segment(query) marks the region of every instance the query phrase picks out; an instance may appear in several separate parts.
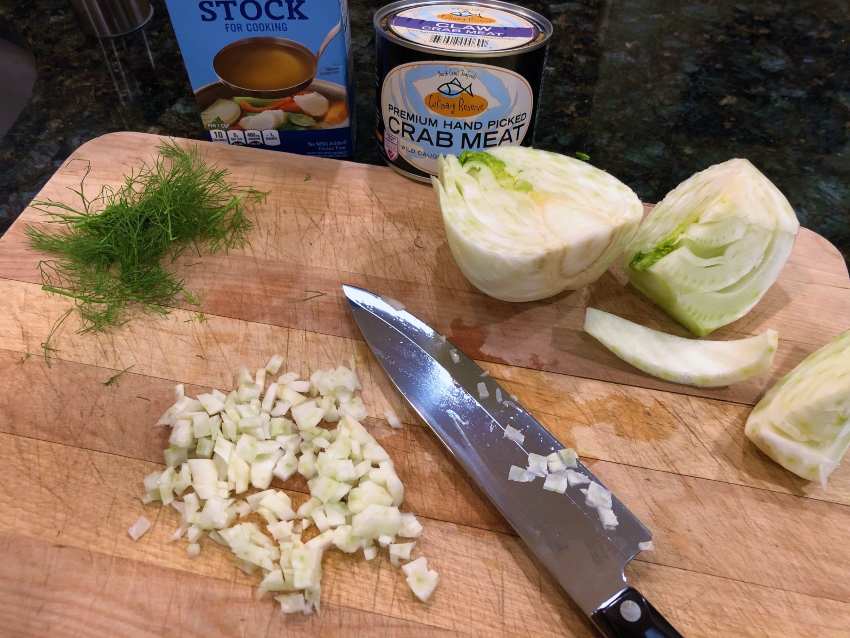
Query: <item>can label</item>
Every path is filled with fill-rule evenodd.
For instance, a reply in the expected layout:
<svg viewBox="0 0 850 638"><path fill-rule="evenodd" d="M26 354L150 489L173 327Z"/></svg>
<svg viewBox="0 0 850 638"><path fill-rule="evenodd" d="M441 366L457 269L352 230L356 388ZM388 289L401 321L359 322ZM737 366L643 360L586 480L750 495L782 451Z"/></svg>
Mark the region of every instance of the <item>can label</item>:
<svg viewBox="0 0 850 638"><path fill-rule="evenodd" d="M532 88L526 79L513 71L483 64L433 61L409 63L393 68L384 79L381 92L381 109L384 127L384 148L390 160L400 157L425 173L436 174L438 156L505 145L520 145L526 136L531 122L534 104Z"/></svg>
<svg viewBox="0 0 850 638"><path fill-rule="evenodd" d="M393 16L389 23L390 29L403 39L442 50L459 52L470 51L497 51L519 47L531 42L537 35L538 31L534 24L521 15L495 8L470 5L435 4L415 7L400 12Z"/></svg>

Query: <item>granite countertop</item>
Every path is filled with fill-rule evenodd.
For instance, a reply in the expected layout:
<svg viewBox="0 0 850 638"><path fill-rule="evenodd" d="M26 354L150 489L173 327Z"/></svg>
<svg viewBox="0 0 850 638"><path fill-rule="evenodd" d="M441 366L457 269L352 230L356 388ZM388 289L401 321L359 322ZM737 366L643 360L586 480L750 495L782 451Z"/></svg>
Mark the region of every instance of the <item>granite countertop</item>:
<svg viewBox="0 0 850 638"><path fill-rule="evenodd" d="M710 164L736 156L749 158L785 192L804 224L829 238L850 259L850 46L850 5L844 0L798 0L791 9L789 3L766 0L685 0L679 4L662 0L581 0L573 2L520 2L548 16L556 27L545 72L536 146L565 153L585 152L598 165L630 185L646 201L656 201L678 182ZM63 161L80 144L103 133L128 129L200 139L204 134L163 0L152 0L155 15L142 33L103 43L85 33L68 0L35 0L25 3L0 4L0 35L33 52L39 74L29 105L0 143L0 234L5 230ZM354 160L380 164L372 136L374 88L374 40L370 17L379 3L350 0L353 50L357 81L358 145ZM151 68L142 34L146 38L155 68Z"/></svg>

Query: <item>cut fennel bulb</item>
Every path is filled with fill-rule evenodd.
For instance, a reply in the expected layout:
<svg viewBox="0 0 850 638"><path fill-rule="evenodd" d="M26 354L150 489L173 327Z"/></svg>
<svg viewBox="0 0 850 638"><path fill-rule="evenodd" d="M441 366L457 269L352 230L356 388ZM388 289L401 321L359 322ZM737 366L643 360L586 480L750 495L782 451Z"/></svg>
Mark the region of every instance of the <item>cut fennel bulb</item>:
<svg viewBox="0 0 850 638"><path fill-rule="evenodd" d="M681 183L656 206L644 222L626 252L626 263L631 283L696 335L702 336L743 316L753 308L777 278L791 251L799 223L790 204L774 184L745 159L733 159L705 169Z"/></svg>
<svg viewBox="0 0 850 638"><path fill-rule="evenodd" d="M166 468L145 476L143 502L169 504L180 514L181 523L169 541L187 540L189 557L201 555L203 536L232 550L238 567L248 574L261 573L259 592L286 592L277 598L284 613L320 611L322 554L333 547L352 554L362 549L366 560L376 557L379 548L387 548L392 565L410 560L414 542L398 542L397 537L418 538L424 529L413 513L400 512L405 489L386 450L356 418L365 415L365 406L358 394L361 385L354 371L343 366L313 372L308 382L291 371L272 379L284 362L277 354L253 375L245 368L238 373L234 390L227 395L216 390L195 400L185 395L185 387L177 386L175 403L159 421L172 429L165 455ZM287 480L297 472L306 478L311 498L295 509L289 495L273 482ZM437 573L427 569L412 576L404 572L415 596L427 600L437 583ZM149 520L142 516L127 532L135 541L150 528ZM398 417L388 409L387 420L398 425ZM305 535L312 526L319 532L311 538Z"/></svg>
<svg viewBox="0 0 850 638"><path fill-rule="evenodd" d="M431 179L438 196L450 248L456 262L469 281L483 292L501 300L521 302L546 298L567 289L577 289L598 279L622 252L633 236L642 216L642 205L634 192L611 175L582 161L542 150L515 146L502 146L486 152L468 151L439 159L439 176Z"/></svg>
<svg viewBox="0 0 850 638"><path fill-rule="evenodd" d="M772 459L787 469L806 479L825 483L829 475L838 465L850 445L850 330L810 355L772 387L755 407L747 420L745 431L748 438Z"/></svg>
<svg viewBox="0 0 850 638"><path fill-rule="evenodd" d="M702 387L720 387L743 381L767 372L771 367L778 344L778 333L771 329L757 336L731 341L712 341L683 338L651 329L594 308L587 308L584 329L618 357L648 374L671 382Z"/></svg>

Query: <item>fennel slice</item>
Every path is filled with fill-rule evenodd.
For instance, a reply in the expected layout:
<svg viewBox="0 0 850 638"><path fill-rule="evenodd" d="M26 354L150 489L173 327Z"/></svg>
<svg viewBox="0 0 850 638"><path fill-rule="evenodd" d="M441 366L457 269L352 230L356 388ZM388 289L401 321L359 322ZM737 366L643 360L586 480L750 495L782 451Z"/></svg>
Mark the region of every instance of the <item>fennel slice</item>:
<svg viewBox="0 0 850 638"><path fill-rule="evenodd" d="M757 336L731 341L714 341L690 339L657 331L594 308L587 308L584 329L618 357L648 374L667 381L700 387L721 387L744 381L765 373L771 367L778 344L778 333L771 329Z"/></svg>

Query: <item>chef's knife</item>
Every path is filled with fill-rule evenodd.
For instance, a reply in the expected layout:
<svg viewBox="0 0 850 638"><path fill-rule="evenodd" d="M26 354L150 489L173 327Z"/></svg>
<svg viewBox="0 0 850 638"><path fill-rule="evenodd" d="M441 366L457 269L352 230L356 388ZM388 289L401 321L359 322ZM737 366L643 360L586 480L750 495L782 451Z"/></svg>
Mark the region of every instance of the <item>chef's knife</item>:
<svg viewBox="0 0 850 638"><path fill-rule="evenodd" d="M534 418L477 365L432 328L396 303L360 288L344 284L343 289L367 344L397 388L532 550L604 636L611 638L660 638L681 636L668 621L624 578L624 567L638 552L640 543L651 541L651 532L614 496L611 502L619 524L613 530L604 529L595 508L587 506L578 486L569 487L565 494L543 490L540 481L523 483L507 480L510 466L526 467L529 451L545 455L563 446ZM525 436L522 445L504 436L507 425L519 430ZM602 483L581 463L577 470L593 481Z"/></svg>

